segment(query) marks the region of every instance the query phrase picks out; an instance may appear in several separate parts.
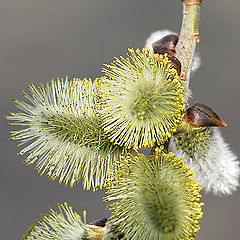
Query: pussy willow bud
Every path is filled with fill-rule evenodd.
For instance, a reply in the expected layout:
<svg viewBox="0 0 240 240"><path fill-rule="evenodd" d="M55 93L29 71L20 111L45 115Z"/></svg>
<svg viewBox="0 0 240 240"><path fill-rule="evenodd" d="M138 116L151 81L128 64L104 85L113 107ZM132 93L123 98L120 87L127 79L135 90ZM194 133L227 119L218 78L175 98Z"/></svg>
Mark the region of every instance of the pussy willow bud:
<svg viewBox="0 0 240 240"><path fill-rule="evenodd" d="M202 204L198 202L200 198L200 188L193 178L193 173L189 171L189 166L182 166L182 159L177 159L173 153L166 154L161 152L157 147L155 156L148 157L140 155L134 157L130 155L121 159L119 170L114 173L112 178L109 182L109 190L106 200L115 202L109 204L108 208L112 211L112 221L124 235L124 239L139 240L145 239L150 240L193 239L199 229L199 225L198 221L202 216L201 208Z"/></svg>
<svg viewBox="0 0 240 240"><path fill-rule="evenodd" d="M211 127L222 126L226 127L226 124L211 108L204 104L198 103L187 109L183 117L183 126L173 137L169 145L169 150L175 152L178 157L183 157L185 164L189 165L196 174L195 178L206 191L213 191L214 194L229 194L238 188L238 179L240 171L239 164L236 160L236 155L232 153L228 146L224 141L219 130Z"/></svg>
<svg viewBox="0 0 240 240"><path fill-rule="evenodd" d="M218 128L209 127L191 128L179 130L172 138L169 145L169 150L177 154L177 157L182 157L184 160L184 164L189 165L192 171L196 173L195 179L205 191L220 195L225 194L230 194L237 189L239 183L238 181L240 172L239 163L235 154L230 149L227 143L223 139Z"/></svg>

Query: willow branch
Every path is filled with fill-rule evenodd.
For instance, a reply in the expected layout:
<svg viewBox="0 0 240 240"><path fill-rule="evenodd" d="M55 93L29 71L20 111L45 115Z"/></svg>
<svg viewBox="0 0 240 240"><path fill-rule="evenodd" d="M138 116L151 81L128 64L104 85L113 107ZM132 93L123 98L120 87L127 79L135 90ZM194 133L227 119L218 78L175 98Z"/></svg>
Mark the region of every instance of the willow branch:
<svg viewBox="0 0 240 240"><path fill-rule="evenodd" d="M195 51L196 45L200 40L200 38L198 30L198 25L200 14L200 7L202 0L184 0L183 3L183 16L182 25L179 38L178 43L176 47L176 56L180 61L182 66L181 68L181 72L182 78L186 81L186 85L185 86L187 91L189 85L190 75L193 59ZM150 151L150 155L154 154L155 150L155 149L159 145L155 145ZM168 146L168 142L164 147L164 148L167 153Z"/></svg>
<svg viewBox="0 0 240 240"><path fill-rule="evenodd" d="M180 61L182 65L182 78L185 79L186 83L186 87L188 90L191 68L194 54L196 46L196 45L200 40L198 29L198 25L200 12L200 7L202 0L184 0L183 7L183 16L182 25L181 29L178 43L176 47L176 56Z"/></svg>

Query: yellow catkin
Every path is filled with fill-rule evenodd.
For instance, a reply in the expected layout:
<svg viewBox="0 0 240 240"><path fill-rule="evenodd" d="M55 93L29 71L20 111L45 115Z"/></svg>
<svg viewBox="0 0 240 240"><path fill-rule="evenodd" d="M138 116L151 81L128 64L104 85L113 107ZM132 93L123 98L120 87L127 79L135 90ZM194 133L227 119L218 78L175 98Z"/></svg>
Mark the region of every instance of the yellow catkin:
<svg viewBox="0 0 240 240"><path fill-rule="evenodd" d="M116 59L111 65L107 64L103 70L105 76L96 80L97 97L97 110L102 117L103 127L109 134L109 138L116 144L122 145L128 148L133 148L138 149L144 147L149 147L153 146L155 142L159 142L164 143L173 133L181 123L181 112L185 109L184 88L177 72L172 66L170 61L166 56L152 55L147 51L129 49L128 58L121 57ZM139 135L135 134L140 131Z"/></svg>

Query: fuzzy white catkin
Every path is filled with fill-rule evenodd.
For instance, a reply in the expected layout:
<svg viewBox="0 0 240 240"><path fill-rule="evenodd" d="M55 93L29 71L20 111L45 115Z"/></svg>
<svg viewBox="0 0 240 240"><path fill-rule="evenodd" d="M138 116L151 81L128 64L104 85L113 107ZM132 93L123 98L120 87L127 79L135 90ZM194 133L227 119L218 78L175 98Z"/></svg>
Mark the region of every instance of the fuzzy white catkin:
<svg viewBox="0 0 240 240"><path fill-rule="evenodd" d="M177 157L182 157L184 160L184 164L189 165L192 171L196 173L195 179L206 192L212 192L217 195L228 195L235 191L239 185L238 181L240 172L239 161L237 161L237 157L230 149L228 145L224 140L218 128L214 128L211 143L207 152L204 158L201 155L203 154L195 154L193 158L192 158L176 145L172 138L169 145L169 151L176 153Z"/></svg>
<svg viewBox="0 0 240 240"><path fill-rule="evenodd" d="M174 32L169 30L160 30L155 32L154 32L147 38L145 46L145 49L147 49L149 48L152 53L153 51L153 49L152 44L159 40L165 36L171 34L178 34ZM192 73L193 73L199 68L201 64L201 60L199 51L195 51L194 57L192 65Z"/></svg>

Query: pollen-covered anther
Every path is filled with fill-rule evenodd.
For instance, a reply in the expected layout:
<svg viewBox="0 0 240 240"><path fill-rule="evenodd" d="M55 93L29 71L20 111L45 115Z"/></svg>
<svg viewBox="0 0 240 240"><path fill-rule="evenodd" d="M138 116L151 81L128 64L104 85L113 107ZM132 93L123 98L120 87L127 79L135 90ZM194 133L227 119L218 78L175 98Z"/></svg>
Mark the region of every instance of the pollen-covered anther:
<svg viewBox="0 0 240 240"><path fill-rule="evenodd" d="M200 197L200 189L189 172L189 168L183 167L182 163L182 159L178 160L173 153L166 154L161 152L162 147L156 147L154 156L146 157L140 154L134 157L130 155L121 159L123 163L119 169L118 173L109 181L108 188L109 188L106 200L110 201L114 201L107 206L112 212L112 220L127 239L134 239L136 240L149 239L170 240L175 239L193 239L199 229L199 220L202 216Z"/></svg>
<svg viewBox="0 0 240 240"><path fill-rule="evenodd" d="M183 94L184 90L179 76L176 70L172 68L170 61L167 56L163 57L161 54L159 58L145 50L144 51L129 49L128 58L116 58L116 62L113 62L110 68L107 64L104 69L105 77L98 79L97 89L99 98L98 97L97 109L102 116L103 124L103 128L108 130L112 129L112 133L108 135L116 144L123 145L128 148L139 148L152 146L154 142L162 141L166 141L173 133L179 125L181 121L181 113L185 107Z"/></svg>

